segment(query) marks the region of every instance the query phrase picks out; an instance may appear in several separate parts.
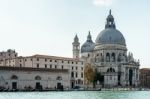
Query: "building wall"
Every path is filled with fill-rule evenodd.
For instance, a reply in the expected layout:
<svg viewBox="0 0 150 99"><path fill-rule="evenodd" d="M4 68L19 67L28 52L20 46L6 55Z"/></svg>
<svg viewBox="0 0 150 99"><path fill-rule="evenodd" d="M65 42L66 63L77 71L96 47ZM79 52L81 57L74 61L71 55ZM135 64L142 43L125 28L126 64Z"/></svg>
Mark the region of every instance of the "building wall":
<svg viewBox="0 0 150 99"><path fill-rule="evenodd" d="M84 63L83 61L71 58L59 58L51 56L46 56L34 55L36 56L22 57L18 57L5 60L1 61L3 62L1 63L6 62L6 65L5 66L16 67L23 67L38 68L42 68L59 69L68 69L69 71L69 75L70 73L69 77L70 79L73 78L74 80L74 86L83 86L84 79ZM71 77L71 73L74 72L75 76L73 77ZM0 64L2 66L4 66L3 64ZM81 76L82 74L83 76ZM79 81L80 79L80 83Z"/></svg>
<svg viewBox="0 0 150 99"><path fill-rule="evenodd" d="M142 68L144 69L140 69L140 86L146 88L150 88L150 69L148 68Z"/></svg>
<svg viewBox="0 0 150 99"><path fill-rule="evenodd" d="M99 83L104 83L103 85L107 87L116 86L138 86L139 82L139 62L135 61L132 54L128 54L127 56L127 50L126 46L117 44L99 44L95 45L94 51L86 53L82 53L82 58L84 58L85 62L91 63L94 68L96 68L101 75L104 76L104 81ZM110 68L114 69L114 71L108 72L108 68L109 70ZM132 70L132 74L130 76L129 74L129 70ZM87 57L87 55L88 54L91 56ZM129 82L129 78L133 80L131 80ZM115 56L115 57L113 60L113 56ZM107 56L109 53L109 57ZM133 77L128 77L131 76Z"/></svg>
<svg viewBox="0 0 150 99"><path fill-rule="evenodd" d="M12 82L17 82L17 89L21 89L22 90L26 87L30 86L34 89L36 85L36 82L40 82L41 86L42 84L43 89L49 88L54 89L56 87L57 89L57 83L61 83L62 84L64 88L70 88L70 84L69 73L67 72L56 72L40 71L21 71L5 70L0 70L0 86L4 86L5 88L9 88L11 91L12 87ZM41 78L41 80L36 80L35 78L36 76L40 76ZM12 76L15 75L17 76L17 79L12 79ZM58 76L62 77L62 80L58 80L57 78Z"/></svg>
<svg viewBox="0 0 150 99"><path fill-rule="evenodd" d="M15 52L15 50L9 49L6 51L0 52L0 60L11 58L14 58L18 56L18 53Z"/></svg>

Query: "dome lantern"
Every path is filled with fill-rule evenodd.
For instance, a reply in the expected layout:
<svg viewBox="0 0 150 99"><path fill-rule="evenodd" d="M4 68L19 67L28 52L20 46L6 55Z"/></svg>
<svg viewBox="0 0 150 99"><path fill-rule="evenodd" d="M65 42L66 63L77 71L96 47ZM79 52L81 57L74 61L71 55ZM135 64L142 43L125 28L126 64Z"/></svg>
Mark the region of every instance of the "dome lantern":
<svg viewBox="0 0 150 99"><path fill-rule="evenodd" d="M114 20L114 18L111 13L111 11L110 9L109 14L106 21L105 29L108 28L116 28Z"/></svg>
<svg viewBox="0 0 150 99"><path fill-rule="evenodd" d="M87 42L93 42L91 37L90 30L89 33L87 37Z"/></svg>

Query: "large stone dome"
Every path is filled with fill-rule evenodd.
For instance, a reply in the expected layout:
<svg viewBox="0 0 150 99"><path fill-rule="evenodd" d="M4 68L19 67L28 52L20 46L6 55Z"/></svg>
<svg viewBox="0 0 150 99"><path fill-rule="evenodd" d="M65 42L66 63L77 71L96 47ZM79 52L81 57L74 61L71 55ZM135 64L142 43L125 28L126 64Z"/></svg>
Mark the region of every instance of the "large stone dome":
<svg viewBox="0 0 150 99"><path fill-rule="evenodd" d="M117 44L126 45L124 37L121 32L114 28L107 28L105 29L99 33L99 34L96 39L96 45L97 43L102 44Z"/></svg>
<svg viewBox="0 0 150 99"><path fill-rule="evenodd" d="M102 31L100 33L97 37L96 40L96 44L115 44L126 45L124 36L122 34L118 29L117 31L115 24L113 16L111 14L111 9L110 12L106 20L106 22L105 29Z"/></svg>

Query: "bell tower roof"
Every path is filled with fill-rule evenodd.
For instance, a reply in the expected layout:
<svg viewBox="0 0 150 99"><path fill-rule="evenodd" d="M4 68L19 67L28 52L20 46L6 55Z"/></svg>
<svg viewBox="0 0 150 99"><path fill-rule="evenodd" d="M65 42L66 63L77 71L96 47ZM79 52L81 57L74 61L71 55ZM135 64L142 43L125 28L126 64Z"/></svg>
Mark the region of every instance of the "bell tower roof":
<svg viewBox="0 0 150 99"><path fill-rule="evenodd" d="M77 33L74 38L74 42L72 43L79 43L79 39L77 35Z"/></svg>

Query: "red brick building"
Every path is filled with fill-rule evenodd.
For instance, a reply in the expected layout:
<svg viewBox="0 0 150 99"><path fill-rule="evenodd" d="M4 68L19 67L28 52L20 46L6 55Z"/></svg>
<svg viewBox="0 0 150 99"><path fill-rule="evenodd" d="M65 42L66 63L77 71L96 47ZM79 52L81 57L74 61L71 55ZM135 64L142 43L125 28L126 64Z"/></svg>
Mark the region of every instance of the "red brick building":
<svg viewBox="0 0 150 99"><path fill-rule="evenodd" d="M150 88L150 68L143 68L141 69L140 70L140 83L141 87L148 88Z"/></svg>

